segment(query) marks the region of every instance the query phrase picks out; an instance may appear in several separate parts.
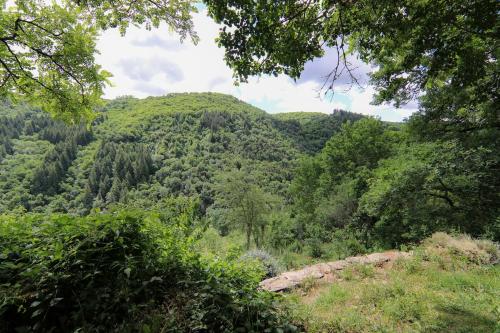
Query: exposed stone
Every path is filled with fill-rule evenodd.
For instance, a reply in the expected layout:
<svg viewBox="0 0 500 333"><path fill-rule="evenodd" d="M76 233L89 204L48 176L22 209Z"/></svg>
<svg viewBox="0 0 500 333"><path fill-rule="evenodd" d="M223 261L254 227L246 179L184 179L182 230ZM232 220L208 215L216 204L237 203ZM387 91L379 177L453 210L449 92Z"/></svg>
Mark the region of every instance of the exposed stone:
<svg viewBox="0 0 500 333"><path fill-rule="evenodd" d="M265 280L260 283L260 287L265 290L276 292L290 289L300 284L306 279L311 278L320 280L337 271L340 271L353 264L369 264L379 266L402 257L409 257L411 253L394 251L388 251L390 252L378 253L374 253L367 255L351 257L341 260L333 262L321 263L309 266L299 270L286 272L283 273L278 276Z"/></svg>

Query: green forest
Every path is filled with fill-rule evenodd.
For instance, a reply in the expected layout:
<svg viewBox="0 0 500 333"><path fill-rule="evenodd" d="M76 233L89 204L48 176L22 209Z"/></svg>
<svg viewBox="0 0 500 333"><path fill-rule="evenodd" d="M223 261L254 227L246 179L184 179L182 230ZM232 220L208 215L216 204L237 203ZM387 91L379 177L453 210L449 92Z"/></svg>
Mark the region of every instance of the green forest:
<svg viewBox="0 0 500 333"><path fill-rule="evenodd" d="M358 120L363 116L339 110L330 115L315 113L303 113L271 115L227 95L211 93L171 94L170 96L142 99L123 97L105 103L90 127L83 125L69 126L28 105L13 105L7 101L2 105L1 120L3 144L2 154L0 212L22 211L51 213L55 212L85 215L94 210L105 210L119 205L147 208L160 207L163 200L173 197L197 198L200 205L200 213L204 215L216 200L216 185L218 177L237 170L253 178L255 183L269 194L278 196L283 203L291 201L289 186L293 178L292 172L302 158L318 153L330 137L341 129L342 124Z"/></svg>
<svg viewBox="0 0 500 333"><path fill-rule="evenodd" d="M103 99L103 92L111 76L95 60L98 32L116 28L124 35L132 25L158 28L163 23L182 39L199 40L191 18L199 3L185 0L143 1L63 1L51 4L30 0L16 0L14 8L0 0L0 287L0 333L49 332L491 332L500 331L500 118L498 96L498 4L494 0L423 1L202 1L209 17L222 26L217 41L238 85L257 75L285 75L298 80L307 62L324 54L324 46L337 50L337 61L323 88L331 94L342 73L351 75L346 54L356 54L365 62L375 66L369 80L376 88L373 104L392 103L396 108L416 98L420 109L402 122L386 122L379 118L332 108L331 113L309 112L269 113L232 96L213 92L169 93L159 97ZM313 272L276 293L264 284L315 267L329 267L327 271ZM365 262L369 255L399 256L375 263Z"/></svg>

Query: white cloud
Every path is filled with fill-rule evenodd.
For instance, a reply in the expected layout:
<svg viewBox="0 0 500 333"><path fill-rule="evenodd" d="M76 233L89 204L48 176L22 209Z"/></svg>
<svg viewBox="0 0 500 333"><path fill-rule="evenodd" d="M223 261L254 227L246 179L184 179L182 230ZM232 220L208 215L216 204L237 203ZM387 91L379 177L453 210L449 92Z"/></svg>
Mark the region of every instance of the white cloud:
<svg viewBox="0 0 500 333"><path fill-rule="evenodd" d="M360 113L377 116L384 120L391 121L400 121L405 118L407 118L418 109L418 105L413 105L413 108L401 108L397 109L389 105L371 105L372 97L375 92L373 87L370 86L365 89L352 89L349 93L349 97L351 101L350 111Z"/></svg>
<svg viewBox="0 0 500 333"><path fill-rule="evenodd" d="M327 50L325 57L307 64L300 80L296 82L285 76L272 77L266 76L251 78L247 84L233 85L232 71L223 63L224 51L217 46L214 40L220 28L206 14L206 10L202 9L194 18L195 28L201 39L197 46L188 41L181 44L177 36L170 34L166 26L149 32L145 29L131 28L123 38L116 30L105 31L98 42L99 55L97 61L114 74L112 81L114 85L105 89L105 98L112 98L123 95L133 95L139 97L144 97L174 92L202 92L209 91L230 94L269 112L311 111L329 113L334 109L339 108L361 113L381 116L385 120L401 120L412 112L413 108L395 111L392 107L370 105L373 88L367 88L363 92L354 88L346 92L341 89L331 97L321 96L318 90L323 82L321 77L327 74L336 55L332 50ZM353 58L349 60L359 67L357 74L364 80L370 67ZM341 87L345 87L345 77L338 82Z"/></svg>
<svg viewBox="0 0 500 333"><path fill-rule="evenodd" d="M338 86L347 86L352 82L351 75L357 80L359 85L367 85L368 81L368 74L372 69L368 64L364 63L355 55L347 56L345 61L338 61L339 56L335 48L326 48L324 55L320 58L316 58L312 61L306 63L300 77L299 82L303 82L312 81L322 85L326 83L329 84L330 82L328 75L333 72L338 63L337 72L339 76L334 83Z"/></svg>
<svg viewBox="0 0 500 333"><path fill-rule="evenodd" d="M170 82L178 82L183 80L184 76L182 71L178 65L160 57L154 57L148 58L129 58L121 59L118 64L121 68L124 74L133 80L140 81L149 81L158 75L163 75L166 80Z"/></svg>
<svg viewBox="0 0 500 333"><path fill-rule="evenodd" d="M150 36L144 37L146 38L135 39L131 41L132 45L140 47L157 47L162 48L168 51L175 51L180 49L185 46L177 41L178 40L165 39L161 37L156 33L151 33Z"/></svg>
<svg viewBox="0 0 500 333"><path fill-rule="evenodd" d="M159 96L163 95L167 93L166 89L163 88L154 84L151 84L147 82L138 82L133 86L134 90L147 94L149 96Z"/></svg>

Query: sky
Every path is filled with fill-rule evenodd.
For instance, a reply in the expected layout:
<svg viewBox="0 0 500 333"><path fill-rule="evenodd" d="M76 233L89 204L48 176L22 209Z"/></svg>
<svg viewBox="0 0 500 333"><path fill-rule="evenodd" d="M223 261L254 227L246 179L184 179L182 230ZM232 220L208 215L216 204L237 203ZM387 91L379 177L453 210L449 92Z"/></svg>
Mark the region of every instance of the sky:
<svg viewBox="0 0 500 333"><path fill-rule="evenodd" d="M106 88L104 97L112 99L119 96L130 95L141 98L149 96L159 96L176 92L216 92L228 94L271 113L302 111L331 113L335 108L379 117L386 121L402 121L417 109L417 103L411 103L398 110L389 105L375 106L370 104L374 91L373 87L368 85L368 74L373 68L356 59L351 59L353 66L357 68L355 74L364 88L360 89L355 87L348 89L347 78L342 77L336 82L334 94L325 97L321 90L325 77L336 62L336 53L327 49L323 57L314 59L306 64L300 79L295 82L287 76L281 75L277 77L265 76L250 78L248 83L242 83L238 86L234 85L231 69L223 62L224 50L217 46L215 40L220 27L206 15L206 10L202 8L194 17L195 29L201 39L197 45L188 40L181 43L178 36L169 32L167 26L150 31L139 28L131 28L123 38L117 30L107 30L99 38L97 46L100 53L97 57L98 63L113 74L112 82L113 86Z"/></svg>

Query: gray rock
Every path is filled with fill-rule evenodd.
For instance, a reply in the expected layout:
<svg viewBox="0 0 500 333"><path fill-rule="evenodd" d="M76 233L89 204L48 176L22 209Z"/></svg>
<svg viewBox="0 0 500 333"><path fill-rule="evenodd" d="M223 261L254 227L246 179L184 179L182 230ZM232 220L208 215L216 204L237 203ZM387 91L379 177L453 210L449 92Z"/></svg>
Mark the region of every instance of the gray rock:
<svg viewBox="0 0 500 333"><path fill-rule="evenodd" d="M275 277L264 280L260 284L260 288L266 290L274 292L288 290L299 285L306 279L311 278L319 280L331 275L335 272L340 271L351 265L360 264L364 265L369 264L378 266L402 257L407 257L411 255L409 252L390 251L389 252L379 253L375 253L367 255L351 257L341 260L333 262L321 263L309 266L299 270L293 271L285 272Z"/></svg>

